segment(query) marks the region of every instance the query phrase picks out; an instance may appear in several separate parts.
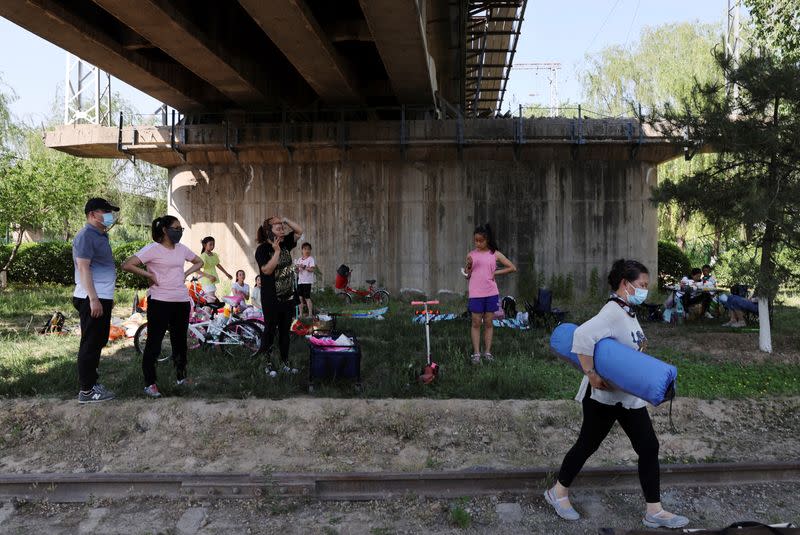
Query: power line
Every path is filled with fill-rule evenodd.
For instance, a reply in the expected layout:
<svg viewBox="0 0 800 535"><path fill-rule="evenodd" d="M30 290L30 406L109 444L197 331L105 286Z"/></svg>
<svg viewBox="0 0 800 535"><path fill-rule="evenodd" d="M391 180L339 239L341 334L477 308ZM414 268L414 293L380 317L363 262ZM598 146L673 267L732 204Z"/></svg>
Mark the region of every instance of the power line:
<svg viewBox="0 0 800 535"><path fill-rule="evenodd" d="M637 0L637 4L625 39L625 43L623 47L623 49L627 47L627 44L635 21L638 14L638 11L640 7L641 1L642 0Z"/></svg>
<svg viewBox="0 0 800 535"><path fill-rule="evenodd" d="M616 0L616 1L608 14L605 18L603 22L597 32L592 39L589 45L586 50L587 54L591 48L591 47L596 39L602 31L621 0Z"/></svg>

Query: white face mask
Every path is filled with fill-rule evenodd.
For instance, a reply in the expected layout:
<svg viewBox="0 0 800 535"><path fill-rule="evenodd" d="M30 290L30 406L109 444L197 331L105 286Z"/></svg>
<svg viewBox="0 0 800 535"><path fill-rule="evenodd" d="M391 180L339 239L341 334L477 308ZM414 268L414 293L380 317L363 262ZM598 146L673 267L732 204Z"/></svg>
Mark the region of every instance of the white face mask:
<svg viewBox="0 0 800 535"><path fill-rule="evenodd" d="M640 305L645 302L648 295L648 289L638 288L634 286L629 281L629 283L634 289L634 293L632 296L629 292L627 300L629 304L634 305Z"/></svg>

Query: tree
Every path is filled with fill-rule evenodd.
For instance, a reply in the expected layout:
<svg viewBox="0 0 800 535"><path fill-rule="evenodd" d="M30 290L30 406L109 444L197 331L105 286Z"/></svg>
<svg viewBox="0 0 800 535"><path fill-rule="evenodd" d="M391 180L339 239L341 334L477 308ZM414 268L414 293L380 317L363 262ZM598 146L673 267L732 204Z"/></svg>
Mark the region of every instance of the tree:
<svg viewBox="0 0 800 535"><path fill-rule="evenodd" d="M583 87L585 106L594 111L613 116L635 114L638 104L649 107L666 102L676 103L690 92L696 80L707 82L722 80L722 73L711 56L712 49L721 42L717 25L684 22L643 28L638 41L628 48L618 45L607 47L595 55L587 55L586 60L587 65L580 75Z"/></svg>
<svg viewBox="0 0 800 535"><path fill-rule="evenodd" d="M666 181L654 190L654 201L659 202L677 201L691 212L701 213L710 220L743 228L751 246L760 252L756 292L772 302L781 283L792 277L791 270L777 261L779 255L800 252L800 148L797 142L800 137L800 65L774 55L746 56L736 65L719 53L716 59L727 80L739 88L738 95L726 91L725 85L717 82L697 83L690 97L683 99L678 106L666 103L662 112L654 113L650 119L652 125L677 142L682 142L686 132L695 144L707 144L720 154L709 167L692 173L679 181Z"/></svg>
<svg viewBox="0 0 800 535"><path fill-rule="evenodd" d="M745 0L753 20L755 44L779 58L789 62L800 62L800 5L794 0Z"/></svg>
<svg viewBox="0 0 800 535"><path fill-rule="evenodd" d="M37 134L31 134L28 139L27 154L6 152L0 161L0 228L12 230L15 234L12 252L6 263L0 267L0 286L5 287L7 270L14 260L26 230L38 230L60 232L80 225L81 208L89 196L102 193L107 179L102 167L95 162L62 154L45 148Z"/></svg>
<svg viewBox="0 0 800 535"><path fill-rule="evenodd" d="M613 116L637 114L640 103L646 110L667 102L675 105L690 94L696 81L722 83L723 75L711 52L721 41L717 25L684 22L644 28L637 41L628 47L618 45L607 47L595 55L586 57L587 64L581 75L583 86L585 107L601 114ZM664 202L659 205L659 238L673 242L697 264L707 262L713 257L718 257L730 233L729 229L717 227L698 213L690 213L680 203ZM675 180L709 166L717 156L712 154L702 154L687 162L680 158L659 165L658 174L660 180Z"/></svg>

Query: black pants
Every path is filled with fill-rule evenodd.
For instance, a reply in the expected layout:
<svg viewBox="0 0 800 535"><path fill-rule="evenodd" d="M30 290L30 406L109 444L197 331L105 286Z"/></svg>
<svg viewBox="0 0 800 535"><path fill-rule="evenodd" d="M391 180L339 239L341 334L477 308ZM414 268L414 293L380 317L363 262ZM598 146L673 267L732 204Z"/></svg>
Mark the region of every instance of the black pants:
<svg viewBox="0 0 800 535"><path fill-rule="evenodd" d="M82 298L73 297L73 306L78 311L80 319L81 336L78 354L78 374L80 389L87 392L98 382L98 371L101 351L108 341L113 303L113 299L100 299L103 311L102 316L95 318L91 317L90 304L89 298Z"/></svg>
<svg viewBox="0 0 800 535"><path fill-rule="evenodd" d="M590 399L591 387L587 387L587 391L582 403L583 407L583 420L579 436L575 444L566 455L559 470L558 481L564 486L568 488L580 471L586 461L598 448L611 429L616 420L629 438L634 450L638 455L638 470L640 482L647 503L660 502L660 473L658 457L659 444L646 408L626 409L619 404L611 406Z"/></svg>
<svg viewBox="0 0 800 535"><path fill-rule="evenodd" d="M186 375L187 357L187 335L190 311L190 302L170 302L155 300L148 297L147 307L148 333L143 356L142 367L146 386L156 383L156 363L166 331L169 330L172 349L172 357L178 380L184 379Z"/></svg>
<svg viewBox="0 0 800 535"><path fill-rule="evenodd" d="M294 319L295 307L293 299L288 301L278 301L271 303L265 307L266 311L265 317L266 327L264 331L261 346L265 352L269 352L274 342L277 331L281 361L285 364L288 363L290 340L290 330L293 319Z"/></svg>

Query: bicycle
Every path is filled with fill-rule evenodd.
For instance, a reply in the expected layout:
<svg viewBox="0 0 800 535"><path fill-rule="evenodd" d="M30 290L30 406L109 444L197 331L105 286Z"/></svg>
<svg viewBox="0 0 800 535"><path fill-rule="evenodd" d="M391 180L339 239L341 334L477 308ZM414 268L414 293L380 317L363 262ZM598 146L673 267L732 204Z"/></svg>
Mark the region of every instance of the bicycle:
<svg viewBox="0 0 800 535"><path fill-rule="evenodd" d="M376 279L370 279L365 281L369 285L367 289L354 289L347 285L344 288L337 291L337 296L341 303L347 305L351 304L355 298L367 303L375 303L384 306L389 305L390 296L389 292L383 287L374 286Z"/></svg>
<svg viewBox="0 0 800 535"><path fill-rule="evenodd" d="M190 284L190 301L191 305L189 326L187 332L187 350L193 350L201 347L220 346L229 355L234 357L245 356L255 356L260 350L261 340L264 327L263 321L240 319L228 320L223 324L217 317L218 312L226 305L222 302L207 303L201 288L197 281L197 277L192 277ZM143 354L147 339L147 323L143 323L137 330L134 336L134 347L139 354ZM157 362L167 361L172 355L170 338L165 337ZM207 307L211 312L206 311Z"/></svg>
<svg viewBox="0 0 800 535"><path fill-rule="evenodd" d="M213 346L221 347L224 352L233 358L246 357L253 357L257 355L261 346L262 330L256 323L250 320L235 320L224 325L217 323L216 318L190 324L187 333L187 348L191 350L199 348L207 348ZM147 339L147 322L139 327L134 337L134 344L137 351L143 354ZM157 360L162 362L171 358L171 342L169 351L165 351L166 344L162 344L162 351ZM165 336L165 341L169 340Z"/></svg>

